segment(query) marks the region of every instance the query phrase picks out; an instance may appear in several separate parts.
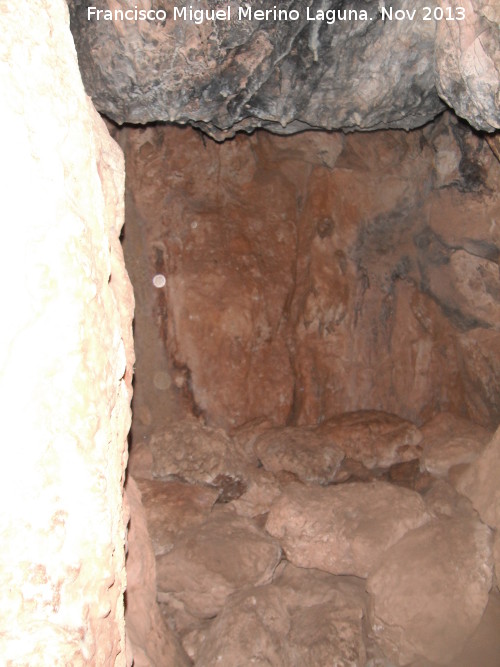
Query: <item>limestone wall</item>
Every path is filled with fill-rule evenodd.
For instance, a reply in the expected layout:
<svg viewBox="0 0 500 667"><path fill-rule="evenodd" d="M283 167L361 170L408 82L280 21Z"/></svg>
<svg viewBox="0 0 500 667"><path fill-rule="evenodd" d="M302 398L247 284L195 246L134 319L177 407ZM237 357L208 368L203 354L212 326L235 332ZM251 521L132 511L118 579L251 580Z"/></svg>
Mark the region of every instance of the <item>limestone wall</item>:
<svg viewBox="0 0 500 667"><path fill-rule="evenodd" d="M19 666L122 665L126 664L122 594L125 587L125 527L122 498L123 477L127 458L126 438L130 423L131 376L133 359L131 328L133 298L118 239L123 220L124 158L84 92L70 31L67 7L63 0L34 0L28 3L0 1L0 116L3 133L1 156L2 197L0 203L3 237L0 247L0 281L2 292L2 324L0 328L0 404L2 408L2 483L0 487L0 591L0 654L2 664Z"/></svg>
<svg viewBox="0 0 500 667"><path fill-rule="evenodd" d="M347 410L374 409L392 412L421 424L445 409L492 428L499 424L500 386L498 268L498 234L500 165L486 141L449 113L423 130L348 134L311 132L282 138L261 131L218 144L191 129L171 127L126 128L118 134L127 159L128 201L124 251L140 307L136 325L137 372L134 403L134 443L167 414L177 417L182 398L191 392L195 411L203 414L209 424L230 429L264 416L278 424L315 424ZM162 339L168 355L160 365L160 353L152 354ZM165 286L153 284L154 276L165 276Z"/></svg>

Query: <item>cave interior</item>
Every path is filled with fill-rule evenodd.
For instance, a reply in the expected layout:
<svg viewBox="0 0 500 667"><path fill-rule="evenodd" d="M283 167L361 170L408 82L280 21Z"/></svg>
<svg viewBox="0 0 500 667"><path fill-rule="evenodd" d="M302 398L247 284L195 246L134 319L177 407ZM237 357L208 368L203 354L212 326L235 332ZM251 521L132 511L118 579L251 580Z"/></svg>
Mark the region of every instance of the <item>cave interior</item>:
<svg viewBox="0 0 500 667"><path fill-rule="evenodd" d="M117 93L124 68L96 73L95 61L107 53L92 41L75 8L72 12L84 81L126 158L125 223L121 241L135 296L134 343L136 356L128 483L141 493L154 558L153 581L159 611L151 622L163 636L163 648L135 630L140 614L132 597L125 620L145 665L193 664L199 667L247 665L413 665L496 666L499 659L500 596L494 583L491 527L472 488L482 476L471 467L486 450L500 421L499 148L484 91L481 107L445 91L452 75L438 59L441 96L424 80L434 65L424 57L425 41L435 40L434 53L449 53L446 36L404 26L406 43L421 39L419 76L386 31L348 48L345 29L333 25L333 41L324 25L314 39L297 34L279 65L276 57L290 23L268 22L258 36L233 22L225 34L213 33L217 22L183 23L183 39L191 45L187 64L172 55L172 73L162 75L157 56L135 65L135 85L145 93L123 99ZM372 95L356 58L380 60L372 51L374 44L398 61L397 83L388 84L388 71L373 75L378 94ZM126 60L131 36L106 34ZM141 44L153 39L154 28L149 23ZM156 52L172 53L160 36ZM194 65L207 58L205 79ZM349 92L352 76L364 93ZM274 45L270 55L263 46L264 35ZM327 55L346 47L343 58ZM380 98L381 82L390 100ZM265 66L255 55L263 48Z"/></svg>
<svg viewBox="0 0 500 667"><path fill-rule="evenodd" d="M116 234L89 245L89 257L111 249L100 279L104 296L86 338L90 359L113 379L84 381L105 396L105 409L85 437L101 443L80 487L95 494L95 506L107 517L111 486L115 494L114 547L103 534L103 562L115 563L95 576L98 612L87 602L80 622L58 611L83 588L73 555L60 576L31 563L5 583L28 577L30 587L51 586L52 596L23 592L24 609L13 598L8 603L23 623L49 619L50 634L30 643L32 658L22 660L17 635L2 648L8 664L38 666L40 647L54 646L50 664L131 667L439 667L498 667L500 660L500 205L499 14L494 2L469 2L463 22L457 2L435 2L451 20L381 22L379 2L296 0L294 20L238 20L233 1L234 20L173 20L160 2L96 1L100 9L149 8L165 20L88 20L88 2L49 0L40 3L38 25L73 38L79 63L74 99L86 106L82 85L101 118L86 123L80 137L99 137L87 162L94 161ZM132 406L131 423L113 412L116 378L119 400ZM304 22L312 9L322 12L337 11L336 22ZM73 444L60 438L51 457L70 460ZM102 477L115 433L114 474ZM76 113L70 104L58 127L70 126ZM108 420L114 435L105 440L97 425ZM70 525L72 504L53 530ZM124 563L116 556L128 525ZM126 333L134 302L133 346ZM124 157L125 191L120 197L121 153ZM71 570L76 592L63 593ZM344 7L355 12L355 21L343 23ZM204 0L207 12L222 3ZM410 12L407 0L392 5ZM69 207L87 206L74 196Z"/></svg>

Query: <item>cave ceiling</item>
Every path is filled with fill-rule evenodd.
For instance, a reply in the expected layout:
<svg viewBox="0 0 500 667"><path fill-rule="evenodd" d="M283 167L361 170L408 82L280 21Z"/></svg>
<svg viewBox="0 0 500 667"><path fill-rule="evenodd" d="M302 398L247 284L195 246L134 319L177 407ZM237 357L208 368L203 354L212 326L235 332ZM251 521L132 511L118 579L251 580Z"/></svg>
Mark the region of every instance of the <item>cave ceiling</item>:
<svg viewBox="0 0 500 667"><path fill-rule="evenodd" d="M500 3L496 0L455 1L397 0L286 0L276 5L260 0L199 0L189 4L143 0L96 0L93 4L79 0L68 0L71 24L85 88L99 111L117 123L142 124L159 120L195 125L218 140L233 136L236 131L262 127L284 135L309 128L355 130L394 128L410 129L427 123L448 106L477 129L491 132L500 127ZM116 10L154 10L162 20L106 20ZM219 19L210 20L210 11L219 10ZM278 19L272 8L286 12ZM189 8L203 12L190 17ZM257 10L272 10L262 18ZM89 21L89 6L94 8Z"/></svg>

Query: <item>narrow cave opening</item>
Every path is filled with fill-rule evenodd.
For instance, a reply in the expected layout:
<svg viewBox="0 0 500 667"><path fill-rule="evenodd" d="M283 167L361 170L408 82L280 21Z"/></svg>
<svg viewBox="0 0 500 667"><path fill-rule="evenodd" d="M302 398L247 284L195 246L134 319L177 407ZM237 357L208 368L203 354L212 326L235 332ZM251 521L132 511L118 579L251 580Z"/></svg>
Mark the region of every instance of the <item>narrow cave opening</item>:
<svg viewBox="0 0 500 667"><path fill-rule="evenodd" d="M260 130L219 143L193 128L164 124L110 129L126 156L126 219L122 243L136 301L134 335L136 358L129 473L140 491L155 560L155 590L166 628L155 664L244 665L263 659L277 665L374 665L497 664L499 647L494 631L500 600L492 581L489 529L478 520L471 464L483 454L499 421L498 189L500 165L487 139L448 111L421 129L354 133L311 131L284 137ZM133 633L137 620L133 601L128 623Z"/></svg>

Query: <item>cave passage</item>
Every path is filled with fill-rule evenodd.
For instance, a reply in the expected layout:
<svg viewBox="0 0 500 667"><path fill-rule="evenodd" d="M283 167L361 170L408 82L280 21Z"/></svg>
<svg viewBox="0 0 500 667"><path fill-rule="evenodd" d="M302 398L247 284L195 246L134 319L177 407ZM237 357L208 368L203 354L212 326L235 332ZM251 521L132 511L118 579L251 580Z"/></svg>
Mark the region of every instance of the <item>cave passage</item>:
<svg viewBox="0 0 500 667"><path fill-rule="evenodd" d="M164 644L148 649L187 665L338 665L496 666L500 649L494 628L500 616L500 597L493 583L492 534L480 507L489 484L486 457L497 457L500 387L498 232L500 165L486 139L448 111L422 129L354 133L311 131L280 137L261 130L218 143L192 128L165 124L111 130L126 155L126 220L122 243L136 299L134 334L136 361L128 492L142 497L156 573L151 575L163 621L155 611ZM138 623L133 603L129 606L128 627ZM144 560L144 546L133 557Z"/></svg>

